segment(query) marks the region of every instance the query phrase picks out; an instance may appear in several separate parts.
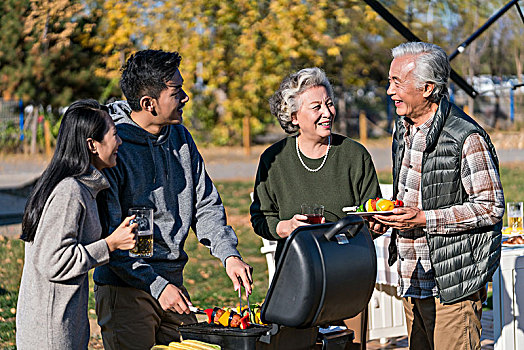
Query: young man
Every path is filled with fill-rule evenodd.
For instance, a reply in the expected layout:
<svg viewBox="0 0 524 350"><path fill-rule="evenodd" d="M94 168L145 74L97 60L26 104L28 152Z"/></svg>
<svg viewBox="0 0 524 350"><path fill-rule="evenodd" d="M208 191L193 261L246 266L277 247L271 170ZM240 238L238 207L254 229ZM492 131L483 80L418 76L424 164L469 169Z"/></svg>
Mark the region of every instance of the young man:
<svg viewBox="0 0 524 350"><path fill-rule="evenodd" d="M117 166L104 173L112 186L104 197L99 198L100 208L107 206L106 214L110 233L122 220L131 207L149 207L154 209L154 252L152 257L144 259L130 258L128 252L118 251L111 255L110 263L95 270L94 279L97 314L105 349L149 349L155 344L166 344L179 338L178 325L196 322L196 318L189 310L189 295L183 285L183 269L189 258L183 249L190 227L195 232L199 241L210 249L210 253L221 260L236 290L240 287L239 278L247 291L251 293L251 267L242 261L236 248L238 239L231 227L227 226L225 213L219 194L206 172L203 160L188 130L181 125L184 105L190 100L183 89L183 80L178 68L181 58L177 52L146 50L138 52L129 58L123 69L120 85L127 100L113 103L108 107L123 143L119 148Z"/></svg>
<svg viewBox="0 0 524 350"><path fill-rule="evenodd" d="M499 264L501 245L501 222L504 212L504 198L498 171L498 161L495 150L488 135L476 122L448 100L447 84L451 68L446 54L439 46L418 42L410 42L392 49L393 59L390 69L388 94L393 100L399 117L393 139L394 177L394 195L405 203L405 208L396 208L393 215L375 215L374 219L394 229L390 249L390 265L397 259L400 285L398 292L403 298L408 327L410 349L480 349L482 303L486 297L485 287ZM372 223L371 229L380 230L380 226Z"/></svg>

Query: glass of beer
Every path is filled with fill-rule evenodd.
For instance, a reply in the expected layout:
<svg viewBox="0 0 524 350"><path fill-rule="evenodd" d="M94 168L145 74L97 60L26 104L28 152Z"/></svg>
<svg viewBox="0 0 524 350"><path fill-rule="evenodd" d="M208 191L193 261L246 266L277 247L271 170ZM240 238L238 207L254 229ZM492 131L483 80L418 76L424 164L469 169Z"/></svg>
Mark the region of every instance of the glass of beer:
<svg viewBox="0 0 524 350"><path fill-rule="evenodd" d="M511 233L523 233L523 202L508 202L507 207L508 227L511 228Z"/></svg>
<svg viewBox="0 0 524 350"><path fill-rule="evenodd" d="M301 207L301 214L307 216L308 218L307 222L311 224L320 224L322 220L324 213L324 207L323 205L313 204L302 204Z"/></svg>
<svg viewBox="0 0 524 350"><path fill-rule="evenodd" d="M135 208L130 208L128 212L129 216L134 215L136 217L130 222L139 224L135 230L136 238L136 243L134 248L129 251L129 256L139 258L147 258L153 256L153 208L137 207Z"/></svg>

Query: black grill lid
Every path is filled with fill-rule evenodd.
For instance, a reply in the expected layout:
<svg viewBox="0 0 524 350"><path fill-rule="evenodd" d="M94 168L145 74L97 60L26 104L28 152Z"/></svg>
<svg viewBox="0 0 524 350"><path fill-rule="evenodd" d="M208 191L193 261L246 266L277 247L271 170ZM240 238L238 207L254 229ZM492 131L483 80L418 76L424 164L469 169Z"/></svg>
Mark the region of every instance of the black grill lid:
<svg viewBox="0 0 524 350"><path fill-rule="evenodd" d="M264 323L275 323L286 326L303 328L323 325L355 316L367 306L375 285L377 264L374 245L369 232L360 216L350 215L334 223L298 227L287 239L276 267L274 277L261 310L261 316Z"/></svg>

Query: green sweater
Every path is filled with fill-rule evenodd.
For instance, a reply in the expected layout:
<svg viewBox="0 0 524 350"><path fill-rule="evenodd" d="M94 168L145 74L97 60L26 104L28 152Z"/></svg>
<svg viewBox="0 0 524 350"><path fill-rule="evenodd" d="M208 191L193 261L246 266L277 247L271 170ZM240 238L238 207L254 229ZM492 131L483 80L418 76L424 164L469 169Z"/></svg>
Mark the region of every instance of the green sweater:
<svg viewBox="0 0 524 350"><path fill-rule="evenodd" d="M257 173L254 191L254 200L250 208L251 222L256 234L266 239L275 240L281 239L276 233L276 227L279 221L291 219L295 214L300 214L302 203L325 205L324 214L327 222L336 221L345 216L342 207L359 205L369 198L374 198L381 195L378 181L373 162L369 153L362 145L342 135L332 134L332 143L325 165L317 172L310 172L302 166L296 152L296 137L288 137L270 146L261 156ZM301 154L305 164L310 168L317 169L324 158L311 159Z"/></svg>

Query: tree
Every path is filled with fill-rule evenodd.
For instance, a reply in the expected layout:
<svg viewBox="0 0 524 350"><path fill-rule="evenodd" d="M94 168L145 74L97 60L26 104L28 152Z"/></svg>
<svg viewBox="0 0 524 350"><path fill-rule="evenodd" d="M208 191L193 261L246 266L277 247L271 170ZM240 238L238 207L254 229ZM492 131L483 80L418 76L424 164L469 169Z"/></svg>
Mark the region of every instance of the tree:
<svg viewBox="0 0 524 350"><path fill-rule="evenodd" d="M25 56L24 47L26 46L23 33L24 28L23 23L29 12L29 0L5 0L0 5L0 31L2 34L2 39L0 42L0 91L4 99L8 100L15 97L16 88L17 84L13 84L12 80L17 82L21 80L19 76L21 72L21 63Z"/></svg>
<svg viewBox="0 0 524 350"><path fill-rule="evenodd" d="M179 51L183 55L182 71L194 74L193 79L185 79L194 101L186 114L194 126L203 127L211 131L208 139L222 143L238 142L241 134L240 130L246 115L250 117L251 126L255 133L263 131L266 125L275 121L269 114L267 99L276 89L284 76L297 69L314 66L322 67L334 81L345 85L364 84L371 77L386 77L381 64L369 65L373 56L388 60L378 28L385 28L384 24L377 22L377 16L360 1L313 1L291 0L270 1L240 0L232 2L199 0L191 1L173 0L163 2L155 8L155 16L148 31L154 48Z"/></svg>
<svg viewBox="0 0 524 350"><path fill-rule="evenodd" d="M83 2L73 0L9 0L3 5L10 7L12 17L22 19L23 26L11 26L19 31L19 36L13 35L14 40L3 42L3 52L11 51L15 53L1 69L2 80L0 89L7 95L22 98L25 103L57 107L66 105L75 99L98 96L104 84L103 80L94 78L94 71L99 61L95 53L88 47L81 44L83 34L92 30L99 18L95 13L87 13Z"/></svg>
<svg viewBox="0 0 524 350"><path fill-rule="evenodd" d="M390 60L390 49L406 40L361 0L192 0L5 0L0 6L2 10L0 28L5 35L0 43L0 90L4 96L22 96L24 100L44 104L63 105L79 97L97 97L104 103L108 98L122 95L118 87L119 69L132 52L146 48L179 51L183 58L181 69L192 102L186 106L185 117L191 127L205 132L194 134L202 140L219 144L238 144L248 123L254 134L261 133L277 121L270 115L267 101L285 75L305 67L318 66L325 70L335 88L337 104L344 115L346 106L352 109L357 91L368 90L384 96ZM480 1L476 0L380 0L383 4L421 39L436 43L450 53L493 13L503 5L503 0ZM522 70L522 23L513 25L495 25L451 64L459 73L473 75L495 71L509 75ZM374 108L383 114L385 102L375 99L360 108ZM512 18L520 20L514 13Z"/></svg>
<svg viewBox="0 0 524 350"><path fill-rule="evenodd" d="M106 87L100 99L104 101L111 96L118 96L119 92L118 85L120 74L120 70L129 55L139 49L151 46L151 42L149 39L149 33L151 25L151 18L154 18L155 5L155 1L141 0L130 1L122 0L91 0L93 11L96 11L101 20L96 27L96 35L90 35L85 37L85 45L92 47L94 51L101 55L100 66L95 70L95 75L101 78L110 79L110 83Z"/></svg>

